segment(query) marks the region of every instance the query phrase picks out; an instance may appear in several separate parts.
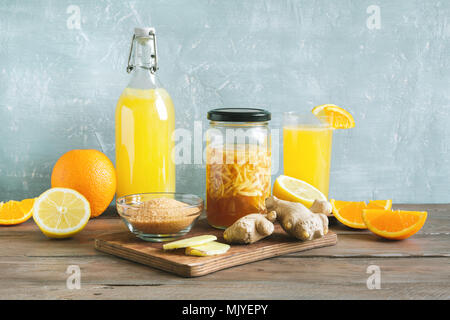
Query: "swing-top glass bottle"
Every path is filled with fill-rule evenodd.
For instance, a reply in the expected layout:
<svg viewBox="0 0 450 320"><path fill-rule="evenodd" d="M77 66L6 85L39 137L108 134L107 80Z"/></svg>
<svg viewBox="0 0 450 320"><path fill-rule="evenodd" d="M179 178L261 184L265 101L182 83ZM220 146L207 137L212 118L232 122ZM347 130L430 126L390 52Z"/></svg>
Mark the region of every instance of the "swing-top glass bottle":
<svg viewBox="0 0 450 320"><path fill-rule="evenodd" d="M115 116L116 149L117 197L132 194L154 192L175 192L175 166L172 159L172 152L173 146L172 135L174 128L174 108L170 95L159 83L156 76L158 65L155 30L151 28L135 28L128 61L127 72L132 73L132 77L130 82L123 92L117 104Z"/></svg>

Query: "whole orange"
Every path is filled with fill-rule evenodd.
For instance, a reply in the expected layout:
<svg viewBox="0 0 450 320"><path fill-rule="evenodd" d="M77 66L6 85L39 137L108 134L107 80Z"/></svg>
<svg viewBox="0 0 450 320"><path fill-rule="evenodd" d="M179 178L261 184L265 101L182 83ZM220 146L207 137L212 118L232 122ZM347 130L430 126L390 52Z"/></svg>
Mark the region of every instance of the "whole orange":
<svg viewBox="0 0 450 320"><path fill-rule="evenodd" d="M91 209L91 218L96 217L104 212L113 199L116 189L116 174L115 169L112 163L105 154L97 150L91 149L81 149L79 150L71 150L60 157L53 168L51 179L51 183L52 187L60 187L73 189L81 193L89 201Z"/></svg>

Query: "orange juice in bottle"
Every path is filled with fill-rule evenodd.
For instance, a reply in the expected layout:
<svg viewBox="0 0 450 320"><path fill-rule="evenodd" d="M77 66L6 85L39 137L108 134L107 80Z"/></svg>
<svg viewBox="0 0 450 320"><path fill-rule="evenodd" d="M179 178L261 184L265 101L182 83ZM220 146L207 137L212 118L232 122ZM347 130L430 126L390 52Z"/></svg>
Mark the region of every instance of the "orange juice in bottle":
<svg viewBox="0 0 450 320"><path fill-rule="evenodd" d="M150 192L175 192L175 165L172 159L172 151L174 144L172 140L172 134L174 130L174 107L170 96L165 89L159 85L155 75L157 69L156 42L154 28L135 28L127 71L132 72L133 76L128 86L123 92L117 104L115 117L116 145L117 197L132 194ZM134 63L130 62L134 57Z"/></svg>

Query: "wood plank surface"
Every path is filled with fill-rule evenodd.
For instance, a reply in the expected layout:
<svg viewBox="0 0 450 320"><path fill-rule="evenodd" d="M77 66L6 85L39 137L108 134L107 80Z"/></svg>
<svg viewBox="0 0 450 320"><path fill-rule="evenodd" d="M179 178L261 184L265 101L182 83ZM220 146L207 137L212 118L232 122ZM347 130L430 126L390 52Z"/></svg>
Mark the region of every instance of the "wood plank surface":
<svg viewBox="0 0 450 320"><path fill-rule="evenodd" d="M296 252L304 251L327 246L334 246L337 242L337 235L331 231L322 238L309 241L299 241L288 236L277 223L272 235L253 244L247 245L234 245L224 254L208 257L192 257L184 254L184 249L167 251L162 250L162 243L146 242L138 238L129 232L110 233L98 236L95 240L96 249L116 256L185 277L196 277L201 276L224 269L281 255ZM205 219L200 219L185 238L208 234L215 235L219 242L225 243L222 235L224 231L211 228Z"/></svg>
<svg viewBox="0 0 450 320"><path fill-rule="evenodd" d="M282 256L228 269L197 278L183 278L139 264L107 255L94 257L77 257L69 260L54 258L16 258L0 262L0 269L8 271L1 275L0 298L5 299L219 299L234 300L257 299L450 299L448 258L428 258L426 262L421 258L394 259L390 258L373 258L369 259L355 258L307 258ZM81 269L81 289L68 290L66 286L66 268L70 265L78 265ZM381 290L368 290L366 283L368 278L367 269L368 265L378 265L381 270Z"/></svg>
<svg viewBox="0 0 450 320"><path fill-rule="evenodd" d="M81 233L68 240L51 240L42 235L32 220L18 226L0 228L0 299L450 299L450 205L396 205L402 208L412 210L428 210L429 216L424 228L408 240L400 241L387 241L379 239L367 231L354 231L336 223L330 229L338 234L339 240L337 246L322 248L281 256L227 269L198 278L181 278L171 274L99 252L94 249L94 237L106 232L117 232L126 230L121 220L117 219L113 208L100 218L93 219ZM78 265L81 270L81 290L71 290L66 287L67 276L66 271L69 265ZM368 290L366 283L369 276L366 269L370 265L378 265L381 271L381 290Z"/></svg>

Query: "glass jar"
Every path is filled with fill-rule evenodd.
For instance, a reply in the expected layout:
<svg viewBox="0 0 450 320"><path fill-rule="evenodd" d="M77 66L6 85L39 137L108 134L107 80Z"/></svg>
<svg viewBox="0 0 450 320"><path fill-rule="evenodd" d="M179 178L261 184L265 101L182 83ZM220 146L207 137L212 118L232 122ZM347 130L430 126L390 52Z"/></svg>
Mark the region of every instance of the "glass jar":
<svg viewBox="0 0 450 320"><path fill-rule="evenodd" d="M268 111L260 109L242 108L222 108L209 111L207 115L210 124L207 134L206 157L206 176L207 218L211 226L222 229L226 228L245 215L265 211L265 199L270 195L271 179L271 148L270 131L268 125L271 115Z"/></svg>

